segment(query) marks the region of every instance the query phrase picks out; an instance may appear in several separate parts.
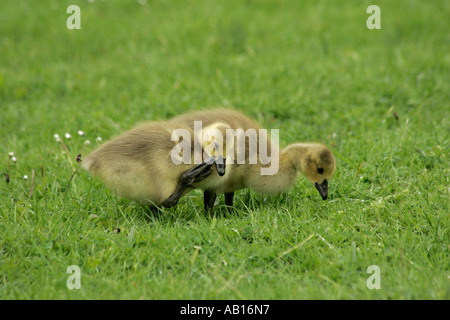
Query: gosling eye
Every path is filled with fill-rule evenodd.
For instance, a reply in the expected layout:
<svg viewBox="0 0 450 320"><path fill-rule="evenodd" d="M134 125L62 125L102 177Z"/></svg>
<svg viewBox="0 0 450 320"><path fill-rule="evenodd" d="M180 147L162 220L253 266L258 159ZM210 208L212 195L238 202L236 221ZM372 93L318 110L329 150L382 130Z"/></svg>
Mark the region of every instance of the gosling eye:
<svg viewBox="0 0 450 320"><path fill-rule="evenodd" d="M324 169L320 167L319 168L318 166L317 171L319 174L323 174L324 173Z"/></svg>

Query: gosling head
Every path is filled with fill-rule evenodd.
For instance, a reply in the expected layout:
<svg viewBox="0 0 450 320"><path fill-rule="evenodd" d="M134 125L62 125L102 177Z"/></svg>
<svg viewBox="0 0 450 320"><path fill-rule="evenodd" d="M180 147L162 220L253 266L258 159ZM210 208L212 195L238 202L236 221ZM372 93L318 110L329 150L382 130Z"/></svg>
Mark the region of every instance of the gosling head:
<svg viewBox="0 0 450 320"><path fill-rule="evenodd" d="M336 161L334 156L331 151L327 147L320 145L312 145L307 152L301 165L301 169L303 173L307 178L307 179L313 183L320 194L323 200L326 200L328 196L328 183L331 178L334 174L336 166Z"/></svg>
<svg viewBox="0 0 450 320"><path fill-rule="evenodd" d="M202 148L204 151L204 157L207 158L211 157L215 159L214 161L217 172L220 176L225 175L226 159L226 155L230 153L232 145L227 145L225 137L227 129L232 129L229 125L220 122L216 122L203 129Z"/></svg>

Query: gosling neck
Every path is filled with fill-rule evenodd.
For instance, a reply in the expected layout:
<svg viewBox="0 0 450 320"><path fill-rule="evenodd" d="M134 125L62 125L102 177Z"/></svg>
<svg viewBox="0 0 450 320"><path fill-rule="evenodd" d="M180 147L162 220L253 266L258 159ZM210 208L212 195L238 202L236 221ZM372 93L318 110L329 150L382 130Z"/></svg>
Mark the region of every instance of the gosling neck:
<svg viewBox="0 0 450 320"><path fill-rule="evenodd" d="M288 146L283 150L282 154L285 159L295 168L295 170L300 172L305 173L306 166L305 164L310 153L310 150L316 145L312 144L308 144L296 143Z"/></svg>

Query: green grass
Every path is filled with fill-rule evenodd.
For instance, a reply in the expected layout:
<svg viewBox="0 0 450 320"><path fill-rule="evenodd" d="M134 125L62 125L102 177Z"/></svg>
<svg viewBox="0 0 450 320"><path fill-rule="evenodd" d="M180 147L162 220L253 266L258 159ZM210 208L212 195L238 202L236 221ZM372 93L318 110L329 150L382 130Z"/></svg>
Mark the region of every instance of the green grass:
<svg viewBox="0 0 450 320"><path fill-rule="evenodd" d="M0 299L417 299L450 299L449 189L450 111L449 1L376 1L381 9L381 30L366 29L368 1L150 1L142 6L136 1L16 1L2 1L0 13ZM268 198L245 190L237 193L235 214L210 219L203 213L201 192L195 191L183 198L177 207L154 216L133 202L118 199L84 171L69 179L76 168L75 156L94 150L97 135L105 141L145 120L166 119L183 112L217 106L234 107L257 119L267 129L280 129L281 145L299 141L319 141L331 146L338 159L337 173L330 183L329 201L322 201L315 188L302 178L289 192ZM77 3L81 9L81 30L66 29L66 7ZM68 265L81 267L81 290L69 290L66 285ZM369 265L381 267L381 290L369 290L366 286ZM225 213L221 196L216 212ZM55 142L54 133L61 135L63 144ZM14 164L7 152L14 152L17 160ZM69 141L63 137L66 131L73 136ZM85 132L84 138L77 135L78 129Z"/></svg>

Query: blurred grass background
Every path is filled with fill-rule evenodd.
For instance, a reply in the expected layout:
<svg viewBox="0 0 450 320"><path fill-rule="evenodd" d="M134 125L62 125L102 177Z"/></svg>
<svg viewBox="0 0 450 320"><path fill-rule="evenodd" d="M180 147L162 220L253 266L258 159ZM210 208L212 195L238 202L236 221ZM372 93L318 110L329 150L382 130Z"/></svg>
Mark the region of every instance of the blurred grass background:
<svg viewBox="0 0 450 320"><path fill-rule="evenodd" d="M450 5L448 1L376 1L381 10L381 30L369 30L366 26L368 1L62 1L16 1L0 3L0 174L0 298L44 298L259 299L358 298L397 299L450 297L449 272L449 123ZM302 179L288 194L267 198L243 190L238 196L236 215L210 220L203 214L200 193L194 191L174 209L166 210L162 217L151 216L134 203L117 199L98 182L80 172L66 189L71 175L76 168L75 155L93 150L97 136L105 141L142 121L166 119L182 112L219 106L236 108L258 120L266 128L279 128L281 145L299 141L319 141L331 146L338 158L338 172L330 184L330 201L322 202L313 187ZM82 291L67 290L67 265L78 264L82 271ZM382 290L366 289L367 266L374 264L381 266ZM68 30L66 8L74 3L81 8L81 30ZM280 258L282 253L312 236L305 244ZM70 154L53 137L58 132Z"/></svg>

